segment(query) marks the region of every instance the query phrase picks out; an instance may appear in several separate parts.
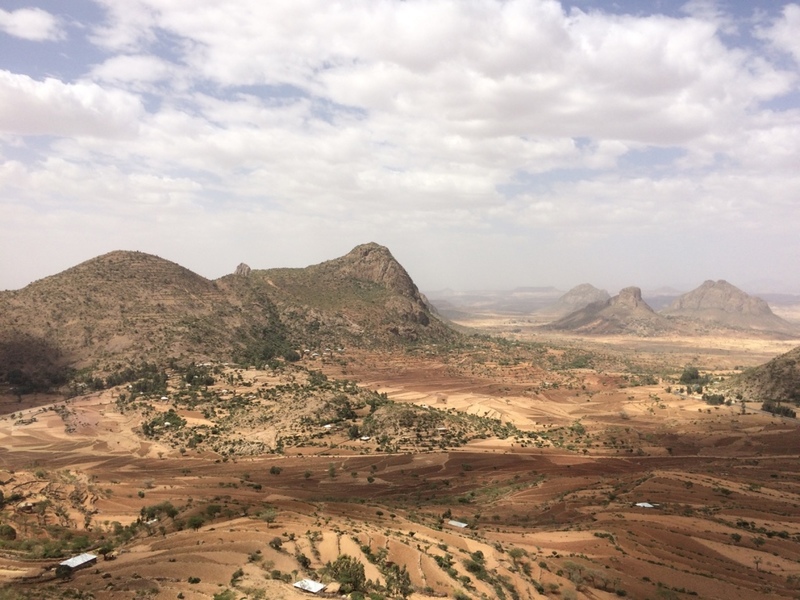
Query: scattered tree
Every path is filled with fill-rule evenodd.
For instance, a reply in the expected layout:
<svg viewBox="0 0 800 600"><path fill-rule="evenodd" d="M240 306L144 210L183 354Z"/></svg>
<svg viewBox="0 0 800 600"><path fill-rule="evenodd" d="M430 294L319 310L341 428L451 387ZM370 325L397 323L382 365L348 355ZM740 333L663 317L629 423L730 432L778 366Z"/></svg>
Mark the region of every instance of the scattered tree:
<svg viewBox="0 0 800 600"><path fill-rule="evenodd" d="M331 577L341 584L341 591L346 594L355 591L364 591L366 583L365 571L362 563L350 555L345 554L340 556L332 563L329 562L326 566L327 571Z"/></svg>

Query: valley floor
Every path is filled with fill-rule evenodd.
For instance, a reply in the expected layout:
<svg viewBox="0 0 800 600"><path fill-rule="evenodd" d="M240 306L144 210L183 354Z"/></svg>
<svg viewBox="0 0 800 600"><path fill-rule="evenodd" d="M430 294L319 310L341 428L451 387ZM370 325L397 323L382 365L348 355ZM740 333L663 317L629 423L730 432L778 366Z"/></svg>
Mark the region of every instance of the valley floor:
<svg viewBox="0 0 800 600"><path fill-rule="evenodd" d="M630 382L629 372L586 367L548 371L527 361L465 360L463 355L415 355L348 352L347 359L307 364L332 378L348 378L399 403L513 423L517 429L505 438L480 436L457 448L381 451L376 440L353 440L336 427L316 444L259 456L223 456L204 449L179 448L141 435L139 413L118 410L116 389L72 398L0 396L0 487L6 500L1 521L14 529L18 541L2 540L0 577L8 598L224 598L294 598L309 597L290 585L303 577L325 578L324 566L344 553L357 558L385 596L411 593L411 597L524 598L748 599L795 598L800 594L800 442L798 422L761 413L756 404L709 407L700 398L668 392L669 376L691 360L716 373L751 364L782 351L784 342L706 340L706 346L675 340L670 353L667 342L596 340L594 350L607 353L609 365L623 355L642 365L663 361L655 383ZM113 541L109 557L61 582L53 568L65 555L99 547ZM243 370L242 380L275 387L281 375ZM407 571L410 588L393 587L396 567ZM178 409L183 418L203 421L203 414Z"/></svg>

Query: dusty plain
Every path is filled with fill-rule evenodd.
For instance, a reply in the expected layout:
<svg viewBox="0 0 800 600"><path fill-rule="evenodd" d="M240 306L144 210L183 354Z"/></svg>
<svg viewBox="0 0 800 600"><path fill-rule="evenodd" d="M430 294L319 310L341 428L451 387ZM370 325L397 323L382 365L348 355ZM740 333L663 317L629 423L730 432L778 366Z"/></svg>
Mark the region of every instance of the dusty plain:
<svg viewBox="0 0 800 600"><path fill-rule="evenodd" d="M364 564L367 578L388 589L392 564L408 572L410 597L509 598L761 599L800 598L800 441L797 421L761 413L758 403L709 406L697 395L677 394L677 377L688 363L715 377L759 364L799 344L800 340L715 336L691 338L574 338L542 332L503 315L460 323L510 340L491 351L476 343L474 352L371 353L353 350L336 357L305 358L299 366L346 380L422 410L455 412L516 427L504 436L481 435L447 450L420 438L387 451L374 439L352 439L342 425L322 431L317 443L284 448L281 453L237 455L176 446L142 434L140 412L119 410L119 388L75 396L0 395L0 489L7 501L1 519L30 544L4 543L0 551L1 598L188 599L309 597L290 584L304 577L326 580L324 565L347 553ZM105 543L109 558L61 580L54 573L61 556L99 549ZM226 369L238 378L234 398L251 386L275 387L286 378L285 372ZM553 369L528 359L513 341L540 344L539 356L553 359ZM209 421L208 413L174 404L173 410L189 424ZM280 433L247 430L242 437L270 444ZM564 353L586 358L568 365L558 361ZM171 403L154 403L164 415ZM153 507L174 506L172 515ZM231 387L219 379L211 388ZM170 390L180 385L171 375Z"/></svg>

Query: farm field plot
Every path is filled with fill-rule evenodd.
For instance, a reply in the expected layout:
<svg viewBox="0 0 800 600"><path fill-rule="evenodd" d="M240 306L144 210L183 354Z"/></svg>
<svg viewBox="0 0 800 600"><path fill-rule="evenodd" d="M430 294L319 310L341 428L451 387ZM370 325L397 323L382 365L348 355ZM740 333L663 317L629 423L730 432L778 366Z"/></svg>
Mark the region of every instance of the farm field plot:
<svg viewBox="0 0 800 600"><path fill-rule="evenodd" d="M238 441L222 454L201 442L191 449L168 434L142 435L142 419L181 417L185 427L220 427L220 415L243 396L301 380L301 373L227 369L213 386L215 407L182 405L177 384L171 377L166 401L153 400L151 409L120 405L118 388L74 397L43 396L0 399L0 455L6 522L26 544L3 542L5 588L30 597L61 597L68 589L99 599L138 596L156 598L209 598L227 589L236 597L303 597L290 584L304 576L330 580L330 566L344 554L365 565L365 577L389 595L486 597L665 598L795 598L800 580L800 446L796 421L761 413L753 404L710 407L697 396L667 392L668 380L632 386L620 372L583 368L545 372L531 364L375 354L353 350L346 361L318 361L303 368L333 381L347 376L352 398L369 389L395 407L412 407L418 414L387 441L352 439L344 422L327 429L319 423L278 452L245 453L253 425L239 419ZM103 547L114 558L76 572L65 583L53 577L60 556ZM441 414L448 424L417 431L424 413ZM464 426L463 440L441 447L444 430ZM356 406L348 421L363 428L369 410ZM643 349L628 350L617 340L614 351L650 361ZM664 369L677 370L686 352L681 341L675 361ZM275 416L268 425L279 433L289 426ZM724 348L705 362L710 371L719 357L734 349ZM759 342L752 342L735 358L744 359ZM780 350L780 344L760 350L768 354ZM461 424L462 415L475 420L470 426Z"/></svg>

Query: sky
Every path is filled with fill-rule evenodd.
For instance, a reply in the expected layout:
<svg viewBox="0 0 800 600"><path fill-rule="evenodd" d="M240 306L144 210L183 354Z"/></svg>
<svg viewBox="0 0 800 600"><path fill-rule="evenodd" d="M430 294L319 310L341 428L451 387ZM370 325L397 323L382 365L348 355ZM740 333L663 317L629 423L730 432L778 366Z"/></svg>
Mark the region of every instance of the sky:
<svg viewBox="0 0 800 600"><path fill-rule="evenodd" d="M364 242L387 245L422 290L510 289L521 286L554 286L565 290L585 281L613 292L625 286L693 288L708 279L725 279L750 291L800 291L800 4L768 0L562 0L297 0L281 2L246 0L3 0L0 10L0 289L15 289L111 250L138 250L167 258L211 279L230 273L243 261L253 268L302 267L340 256Z"/></svg>

